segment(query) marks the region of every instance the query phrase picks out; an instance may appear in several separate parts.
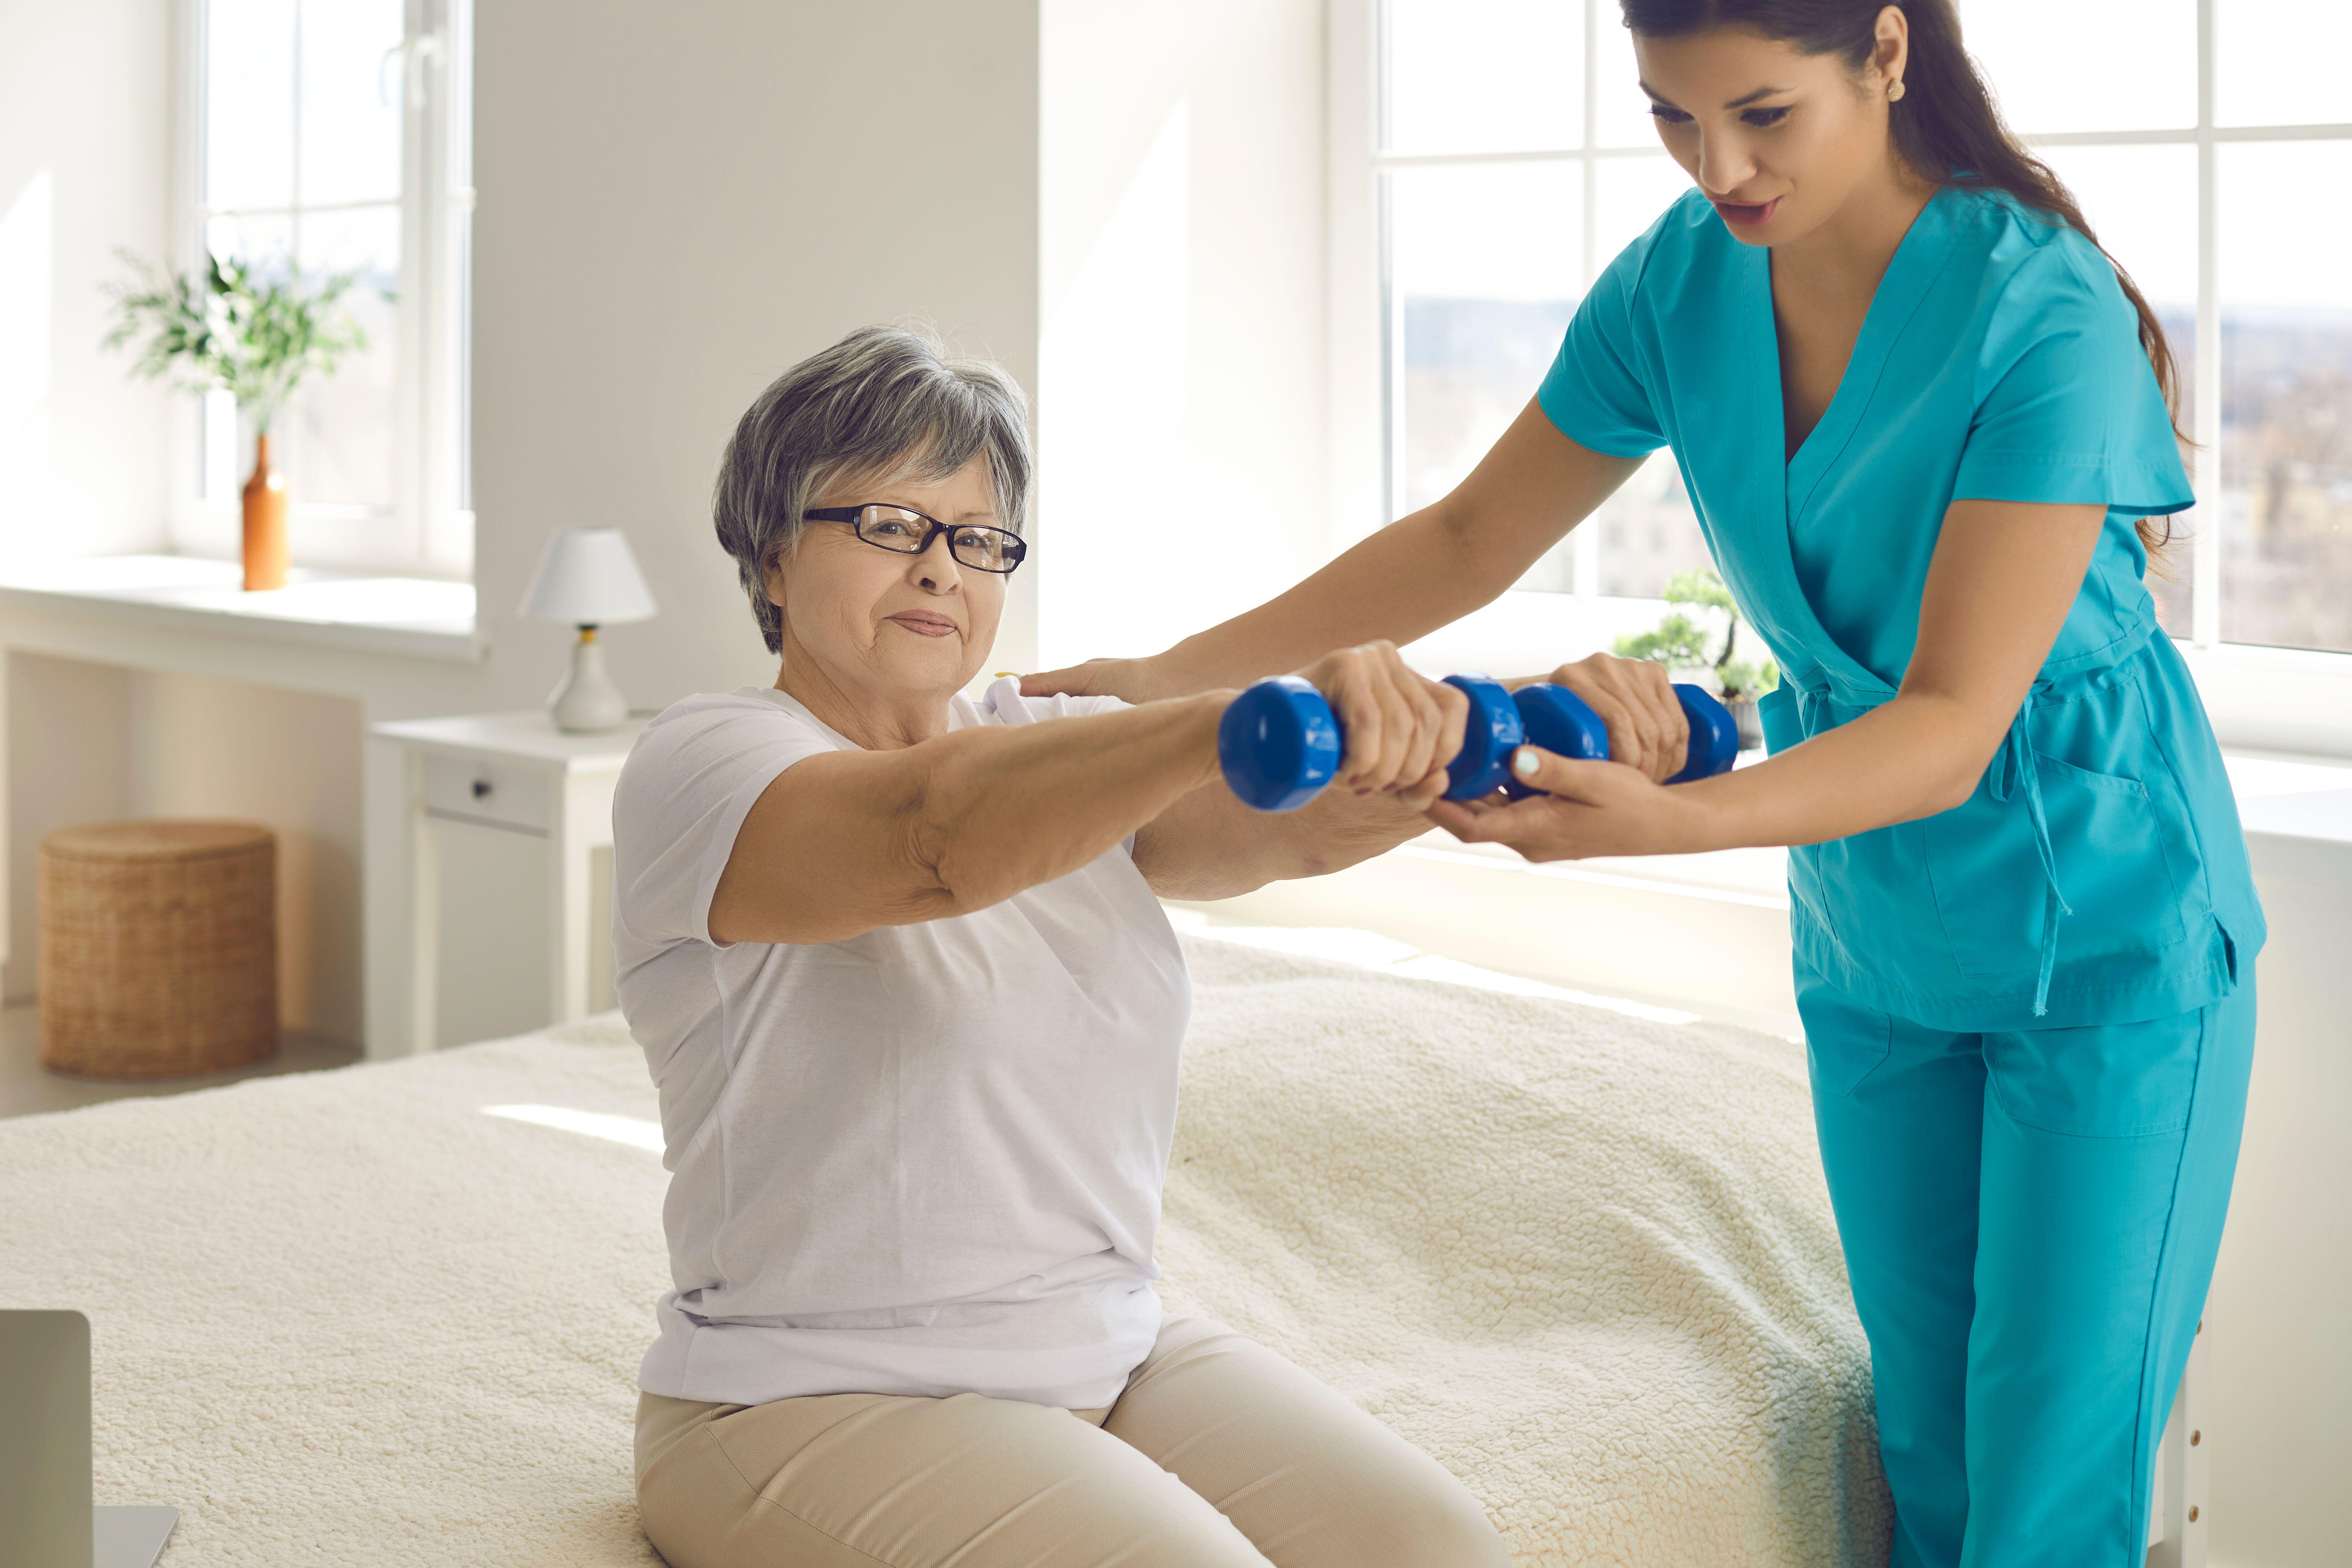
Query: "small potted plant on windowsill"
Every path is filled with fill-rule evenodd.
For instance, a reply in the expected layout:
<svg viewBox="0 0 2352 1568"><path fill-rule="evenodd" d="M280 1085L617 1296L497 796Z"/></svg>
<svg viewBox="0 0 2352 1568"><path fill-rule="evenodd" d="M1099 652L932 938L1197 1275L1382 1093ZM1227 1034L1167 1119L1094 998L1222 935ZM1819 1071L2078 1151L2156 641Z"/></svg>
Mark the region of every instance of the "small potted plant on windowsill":
<svg viewBox="0 0 2352 1568"><path fill-rule="evenodd" d="M1653 631L1618 639L1613 650L1620 657L1648 659L1666 667L1670 673L1711 672L1719 685L1721 699L1738 723L1741 748L1749 750L1764 743L1756 701L1780 683L1777 666L1769 657L1759 663L1735 657L1740 624L1739 612L1725 584L1712 569L1696 569L1675 574L1663 594L1667 604L1722 614L1723 641L1719 652L1710 652L1711 632L1681 609L1671 610Z"/></svg>
<svg viewBox="0 0 2352 1568"><path fill-rule="evenodd" d="M118 304L117 321L103 342L113 348L144 336L132 372L150 379L173 374L184 388L200 393L226 389L256 433L254 469L243 489L243 587L249 592L283 588L289 567L286 480L269 467L269 429L274 416L310 375L330 375L343 354L368 346L362 329L338 302L357 277L344 272L310 282L292 266L267 278L247 263L207 256L204 275L174 276L126 252L121 255L135 279L110 290Z"/></svg>

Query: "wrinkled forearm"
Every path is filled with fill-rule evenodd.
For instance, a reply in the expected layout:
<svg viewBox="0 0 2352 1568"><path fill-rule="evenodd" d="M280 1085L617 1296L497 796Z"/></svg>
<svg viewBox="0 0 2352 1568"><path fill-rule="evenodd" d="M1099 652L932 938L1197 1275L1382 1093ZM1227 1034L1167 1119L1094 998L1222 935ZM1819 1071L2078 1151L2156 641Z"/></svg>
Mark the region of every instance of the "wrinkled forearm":
<svg viewBox="0 0 2352 1568"><path fill-rule="evenodd" d="M960 913L980 909L1086 866L1217 774L1215 729L1231 692L1213 691L1108 714L1046 721L1017 729L975 728L939 738L909 810L908 828L912 855Z"/></svg>

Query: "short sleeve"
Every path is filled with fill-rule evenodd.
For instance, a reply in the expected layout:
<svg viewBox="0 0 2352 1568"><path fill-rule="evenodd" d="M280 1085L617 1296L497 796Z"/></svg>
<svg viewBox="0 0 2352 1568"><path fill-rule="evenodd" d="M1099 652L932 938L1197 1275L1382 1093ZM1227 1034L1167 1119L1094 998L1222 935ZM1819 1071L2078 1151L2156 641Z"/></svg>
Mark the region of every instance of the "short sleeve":
<svg viewBox="0 0 2352 1568"><path fill-rule="evenodd" d="M1117 697L1059 694L1039 697L1023 697L1016 678L1003 678L993 683L985 693L981 706L982 721L1016 726L1053 719L1091 716L1122 710L1131 705Z"/></svg>
<svg viewBox="0 0 2352 1568"><path fill-rule="evenodd" d="M614 809L614 921L624 941L653 949L684 940L713 943L707 925L711 901L746 816L768 785L787 768L806 758L839 748L812 723L759 697L689 699L667 711L644 731L629 755L615 788Z"/></svg>
<svg viewBox="0 0 2352 1568"><path fill-rule="evenodd" d="M1040 697L1023 697L1018 678L1003 678L993 683L986 692L979 712L983 722L1013 727L1057 719L1094 716L1125 710L1132 705L1116 697L1060 694ZM1122 842L1123 852L1132 857L1137 837L1131 833Z"/></svg>
<svg viewBox="0 0 2352 1568"><path fill-rule="evenodd" d="M2053 238L2016 268L1993 311L1979 360L1976 408L1952 492L1954 498L2060 504L2101 504L2126 514L2161 514L2184 510L2193 500L2167 405L2137 335L2137 316L2103 254L2068 230Z"/></svg>
<svg viewBox="0 0 2352 1568"><path fill-rule="evenodd" d="M1611 456L1643 457L1666 444L1649 391L1641 375L1633 312L1636 290L1655 236L1655 229L1623 250L1596 281L1578 309L1538 393L1538 404L1558 429L1589 449Z"/></svg>

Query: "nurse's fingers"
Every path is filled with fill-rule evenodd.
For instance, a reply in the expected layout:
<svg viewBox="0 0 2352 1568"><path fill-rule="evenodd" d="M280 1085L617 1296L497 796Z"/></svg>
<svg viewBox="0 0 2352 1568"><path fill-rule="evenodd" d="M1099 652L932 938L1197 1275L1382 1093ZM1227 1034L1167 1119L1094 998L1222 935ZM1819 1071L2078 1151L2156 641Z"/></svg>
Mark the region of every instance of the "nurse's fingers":
<svg viewBox="0 0 2352 1568"><path fill-rule="evenodd" d="M1514 752L1509 763L1516 781L1550 796L1591 805L1605 805L1622 799L1628 778L1625 766L1612 760L1602 762L1566 758L1532 745L1522 745Z"/></svg>
<svg viewBox="0 0 2352 1568"><path fill-rule="evenodd" d="M1563 758L1531 747L1520 747L1512 757L1514 775L1544 793L1515 803L1437 801L1423 815L1463 842L1501 844L1530 861L1541 862L1603 855L1663 853L1689 845L1691 826L1675 797L1679 792L1665 790L1625 764Z"/></svg>
<svg viewBox="0 0 2352 1568"><path fill-rule="evenodd" d="M1513 803L1500 804L1498 798L1476 803L1434 802L1423 815L1464 844L1496 843L1515 850L1528 861L1550 861L1604 852L1587 829L1606 829L1597 819L1604 815L1572 801L1540 796ZM1607 763L1585 763L1589 766L1612 766Z"/></svg>

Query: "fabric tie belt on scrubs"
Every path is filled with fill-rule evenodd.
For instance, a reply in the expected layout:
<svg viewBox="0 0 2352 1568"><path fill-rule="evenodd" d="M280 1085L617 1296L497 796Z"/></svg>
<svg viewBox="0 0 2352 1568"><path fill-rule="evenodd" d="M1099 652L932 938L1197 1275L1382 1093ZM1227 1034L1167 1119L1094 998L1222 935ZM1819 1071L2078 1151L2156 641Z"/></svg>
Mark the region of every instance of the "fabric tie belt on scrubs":
<svg viewBox="0 0 2352 1568"><path fill-rule="evenodd" d="M2033 1010L2034 1016L2044 1016L2056 959L2059 921L2073 911L2065 900L2058 880L2045 809L2040 787L2038 758L2030 738L2030 721L2036 700L2036 689L2029 689L1994 760L1988 781L1989 793L1995 801L2011 800L2021 780L2024 804L2032 827L2035 847L2045 877L2045 910Z"/></svg>

